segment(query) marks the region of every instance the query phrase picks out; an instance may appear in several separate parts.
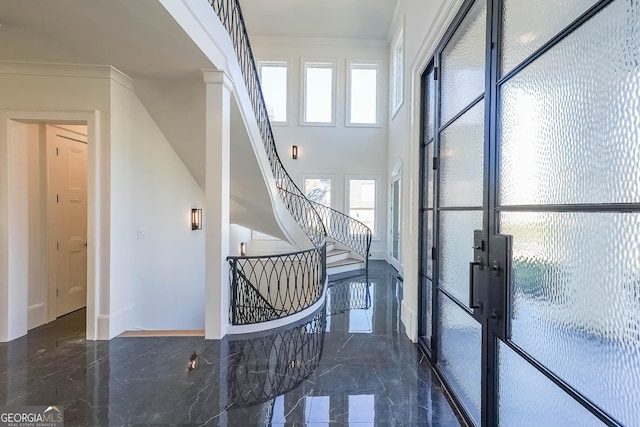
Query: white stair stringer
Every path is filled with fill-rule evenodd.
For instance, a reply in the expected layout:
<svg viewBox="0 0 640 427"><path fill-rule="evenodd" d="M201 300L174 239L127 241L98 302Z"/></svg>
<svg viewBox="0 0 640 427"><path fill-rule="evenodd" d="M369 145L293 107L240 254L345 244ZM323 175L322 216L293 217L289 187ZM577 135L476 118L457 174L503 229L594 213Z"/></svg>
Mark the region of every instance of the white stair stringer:
<svg viewBox="0 0 640 427"><path fill-rule="evenodd" d="M207 1L173 0L160 0L161 3L201 50L219 70L224 72L229 79L230 90L232 94L232 132L237 136L242 134L238 130L242 127L244 134L239 138L248 140L247 154L252 151L265 184L255 182L255 188L268 193L271 206L264 206L264 202L260 201L259 215L251 215L253 212L234 212L233 208L244 209L256 203L251 194L233 194L230 216L233 223L268 232L279 237L283 237L299 250L312 249L313 244L288 210L279 194L258 124L234 47L227 31ZM242 219L254 221L261 215L266 215L268 211L273 211L273 218L265 220L277 223L282 231L281 235L270 227L256 227L257 223L249 224ZM246 179L243 173L248 169L239 170L231 171L231 180ZM232 146L237 142L235 136L232 141Z"/></svg>

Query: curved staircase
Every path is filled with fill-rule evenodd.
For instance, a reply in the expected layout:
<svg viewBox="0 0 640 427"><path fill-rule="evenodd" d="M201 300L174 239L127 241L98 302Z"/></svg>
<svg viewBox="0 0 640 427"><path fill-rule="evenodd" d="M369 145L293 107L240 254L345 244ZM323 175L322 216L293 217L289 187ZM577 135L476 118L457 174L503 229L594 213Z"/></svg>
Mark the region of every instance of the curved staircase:
<svg viewBox="0 0 640 427"><path fill-rule="evenodd" d="M325 294L328 274L337 277L367 268L372 232L366 225L340 212L309 200L294 182L284 167L278 154L241 8L238 0L207 0L227 31L232 42L244 80L277 191L288 211L312 243L312 248L293 253L254 257L228 257L231 278L230 303L230 321L232 325L241 325L262 323L299 313L315 305Z"/></svg>

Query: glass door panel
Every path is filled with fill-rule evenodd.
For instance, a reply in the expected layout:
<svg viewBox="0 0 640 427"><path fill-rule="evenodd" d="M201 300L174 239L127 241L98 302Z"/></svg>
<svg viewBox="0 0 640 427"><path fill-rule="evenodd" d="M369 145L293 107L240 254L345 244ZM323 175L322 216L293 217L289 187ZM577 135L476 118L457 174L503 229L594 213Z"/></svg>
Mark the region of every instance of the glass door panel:
<svg viewBox="0 0 640 427"><path fill-rule="evenodd" d="M536 406L549 411L563 401L556 425L597 425L604 420L611 424L640 425L640 196L640 102L640 7L635 0L602 1L575 29L499 86L498 149L498 232L512 236L511 277L507 301L509 312L510 333L500 345L499 394L500 421L514 426L514 413L523 415L525 426L535 419L548 426L542 409L530 417L525 416ZM554 37L558 31L594 3L573 1L544 11L547 19L532 20L520 29L530 28L546 40ZM530 8L518 1L505 1L505 19L518 14L530 15ZM526 384L529 396L546 396L545 401L518 401L511 391ZM504 37L514 37L506 25Z"/></svg>
<svg viewBox="0 0 640 427"><path fill-rule="evenodd" d="M474 261L474 230L482 229L483 210L473 211L440 211L439 234L439 288L445 291L463 305L468 307L469 299L469 262Z"/></svg>
<svg viewBox="0 0 640 427"><path fill-rule="evenodd" d="M471 417L476 426L481 424L481 367L482 345L482 326L464 310L443 294L439 293L439 302L438 323L439 327L438 342L440 353L438 364L450 385L455 391L457 397Z"/></svg>
<svg viewBox="0 0 640 427"><path fill-rule="evenodd" d="M602 422L546 377L542 375L525 360L503 343L499 341L499 361L498 366L500 387L499 392L498 425L505 427L532 427L603 426Z"/></svg>
<svg viewBox="0 0 640 427"><path fill-rule="evenodd" d="M458 118L441 133L440 140L440 207L478 207L483 205L484 185L483 177L484 161L484 100L482 100Z"/></svg>
<svg viewBox="0 0 640 427"><path fill-rule="evenodd" d="M505 83L501 89L499 204L506 205L574 204L599 203L640 203L640 138L638 134L638 122L640 95L640 75L638 61L640 56L639 9L637 2L618 0L607 7Z"/></svg>
<svg viewBox="0 0 640 427"><path fill-rule="evenodd" d="M435 274L438 291L436 296L437 318L434 328L437 345L437 365L462 408L475 425L481 425L483 329L469 306L469 263L474 260L474 230L483 229L484 163L485 141L484 132L485 104L482 98L485 86L487 1L479 0L472 3L440 54L440 111L435 143L437 179L436 220L437 261Z"/></svg>
<svg viewBox="0 0 640 427"><path fill-rule="evenodd" d="M502 75L507 74L544 44L597 2L597 0L537 0L533 3L529 0L503 0Z"/></svg>
<svg viewBox="0 0 640 427"><path fill-rule="evenodd" d="M399 252L400 230L399 222L400 216L400 180L398 179L393 181L392 196L393 196L392 215L392 256L394 259L399 261Z"/></svg>
<svg viewBox="0 0 640 427"><path fill-rule="evenodd" d="M486 39L486 17L487 9L485 0L477 0L474 4L442 52L441 61L442 72L441 91L441 115L440 124L444 125L452 119L475 99L484 93L485 89Z"/></svg>

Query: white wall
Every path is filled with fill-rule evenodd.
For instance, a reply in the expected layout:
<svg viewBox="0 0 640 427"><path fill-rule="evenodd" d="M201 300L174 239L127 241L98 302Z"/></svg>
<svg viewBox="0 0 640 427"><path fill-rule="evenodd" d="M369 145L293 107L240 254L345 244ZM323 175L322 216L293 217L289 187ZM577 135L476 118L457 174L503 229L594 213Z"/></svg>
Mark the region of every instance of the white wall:
<svg viewBox="0 0 640 427"><path fill-rule="evenodd" d="M229 256L240 256L240 244L243 242L247 243L246 254L250 255L251 230L243 226L235 224L230 224L229 231Z"/></svg>
<svg viewBox="0 0 640 427"><path fill-rule="evenodd" d="M17 147L9 142L11 119L52 120L82 117L89 122L89 188L95 191L89 194L89 281L98 294L88 297L88 338L108 339L125 330L137 327L147 329L203 329L204 322L204 233L190 230L190 209L204 205L204 194L135 95L129 79L111 67L0 63L0 342L26 334L28 307L37 301L37 290L30 297L26 287L29 249L25 244L14 250L14 243L35 241L35 228L31 240L26 224L29 199L34 196L24 189L24 200L17 198L22 210L16 210L15 194L29 183L26 172L29 155L26 144ZM146 239L137 240L137 228L145 229ZM23 163L24 180L16 179ZM92 219L97 226L91 231Z"/></svg>
<svg viewBox="0 0 640 427"><path fill-rule="evenodd" d="M7 216L10 185L7 174L8 166L14 163L8 148L6 131L8 119L40 118L51 119L62 116L71 117L92 121L93 161L97 162L93 170L99 177L93 176L94 184L100 180L105 184L101 193L90 208L90 214L108 219L109 193L108 179L109 175L108 161L109 121L109 80L112 70L108 67L72 67L64 65L0 63L0 133L0 193L0 243L0 270L7 271L11 262L6 244L14 230L9 225L13 221ZM109 266L108 252L109 244L108 234L109 226L108 221L103 221L99 228L94 230L96 237L102 233L104 237L95 242L96 248L90 248L95 255L95 259L90 260L90 267L95 269L90 279L98 293L89 305L90 317L109 316L109 270L99 266ZM11 283L4 274L0 280L0 340L12 339L25 333L27 325L15 336L6 336L7 315L3 314L4 306L12 306L16 310L27 311L28 297L24 299L24 307L15 300L17 283ZM88 324L88 337L100 336L95 320L92 325ZM98 141L106 141L102 147ZM27 182L25 165L24 178Z"/></svg>
<svg viewBox="0 0 640 427"><path fill-rule="evenodd" d="M334 208L345 213L346 195L345 188L347 175L375 175L379 178L377 215L378 237L372 244L373 258L386 258L387 231L387 135L388 99L388 47L385 43L336 40L315 40L273 39L254 37L251 42L256 61L285 60L289 62L289 121L287 125L274 124L273 130L280 157L286 169L300 187L303 174L330 174L333 178ZM337 61L336 126L300 126L302 99L302 75L301 70L302 59ZM347 60L363 60L380 61L380 127L345 127ZM297 145L299 150L298 160L292 160L291 145Z"/></svg>
<svg viewBox="0 0 640 427"><path fill-rule="evenodd" d="M204 329L204 232L200 230L192 231L190 217L192 208L202 208L204 204L204 193L130 87L111 81L111 190L112 194L111 203L111 336L128 329L162 330ZM138 229L144 234L139 238Z"/></svg>
<svg viewBox="0 0 640 427"><path fill-rule="evenodd" d="M419 175L419 142L420 82L420 77L440 40L461 4L463 0L434 0L430 1L416 0L399 0L389 40L390 42L403 27L405 51L403 104L389 123L388 134L389 143L388 152L387 176L390 180L395 163L402 162L401 223L401 247L404 284L402 310L402 319L409 337L413 340L417 340L418 280L418 253L419 231L418 227Z"/></svg>

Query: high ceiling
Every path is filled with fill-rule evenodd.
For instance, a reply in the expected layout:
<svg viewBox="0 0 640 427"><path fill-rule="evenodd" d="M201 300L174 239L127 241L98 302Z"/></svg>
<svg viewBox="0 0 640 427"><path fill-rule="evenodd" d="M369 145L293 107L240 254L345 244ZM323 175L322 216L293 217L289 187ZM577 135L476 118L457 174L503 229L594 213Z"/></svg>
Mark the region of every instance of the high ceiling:
<svg viewBox="0 0 640 427"><path fill-rule="evenodd" d="M241 5L250 36L276 37L385 40L392 20L397 0L241 0Z"/></svg>

